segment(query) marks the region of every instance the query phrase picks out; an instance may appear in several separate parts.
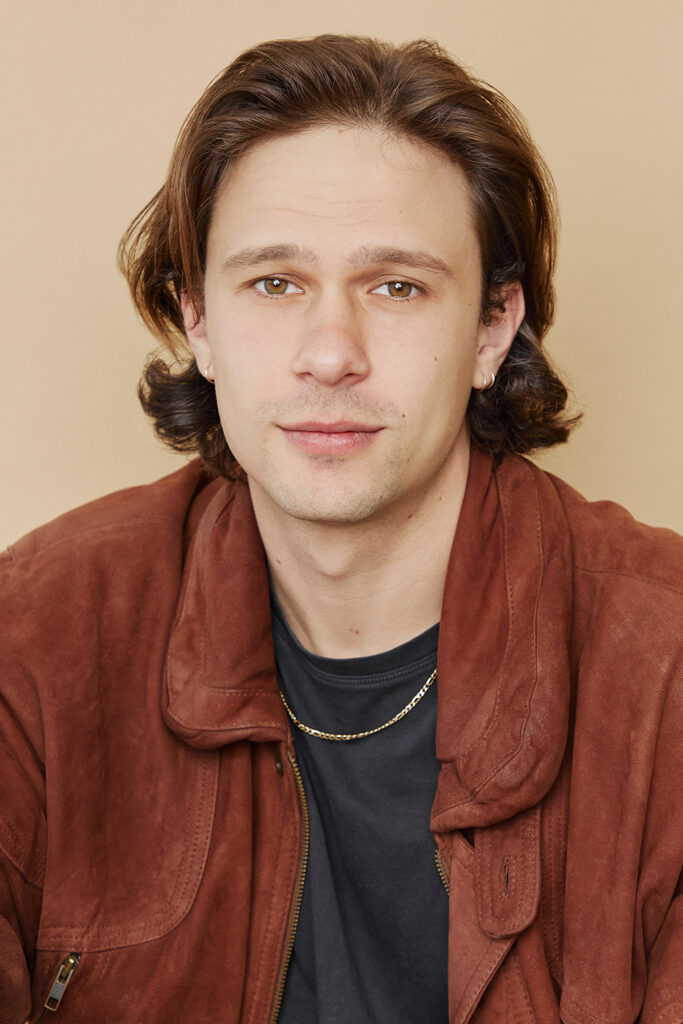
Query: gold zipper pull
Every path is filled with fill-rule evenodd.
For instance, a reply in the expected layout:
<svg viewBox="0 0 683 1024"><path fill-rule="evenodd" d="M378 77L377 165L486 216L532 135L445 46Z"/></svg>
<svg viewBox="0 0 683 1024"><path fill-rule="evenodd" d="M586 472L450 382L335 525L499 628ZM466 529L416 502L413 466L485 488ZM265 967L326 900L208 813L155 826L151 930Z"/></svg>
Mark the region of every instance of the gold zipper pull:
<svg viewBox="0 0 683 1024"><path fill-rule="evenodd" d="M60 1005L65 992L80 962L81 954L77 953L70 953L63 961L60 966L44 1005L45 1009L53 1012L57 1010Z"/></svg>

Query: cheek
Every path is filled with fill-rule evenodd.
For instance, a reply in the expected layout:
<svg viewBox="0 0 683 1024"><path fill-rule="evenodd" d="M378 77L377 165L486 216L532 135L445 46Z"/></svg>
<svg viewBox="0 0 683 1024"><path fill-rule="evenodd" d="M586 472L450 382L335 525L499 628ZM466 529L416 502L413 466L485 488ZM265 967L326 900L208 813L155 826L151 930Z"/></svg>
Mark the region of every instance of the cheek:
<svg viewBox="0 0 683 1024"><path fill-rule="evenodd" d="M434 343L429 350L429 354L424 363L421 378L423 388L436 404L461 404L464 396L468 396L470 389L476 349L474 344L464 343L450 336L440 344Z"/></svg>
<svg viewBox="0 0 683 1024"><path fill-rule="evenodd" d="M470 395L473 361L467 353L455 358L452 351L433 348L430 352L428 361L423 365L422 372L414 372L407 378L403 393L406 399L401 411L405 414L405 423L412 434L429 447L434 444L440 446L457 435L463 424Z"/></svg>
<svg viewBox="0 0 683 1024"><path fill-rule="evenodd" d="M259 332L237 318L226 317L222 319L220 328L214 331L209 327L209 334L215 367L219 374L223 387L233 389L238 395L243 388L248 390L252 381L266 374L273 358L272 350L267 354L263 331Z"/></svg>
<svg viewBox="0 0 683 1024"><path fill-rule="evenodd" d="M251 374L260 368L264 374L268 374L271 367L278 366L281 372L291 340L291 328L285 317L277 316L274 310L259 308L259 303L241 296L236 299L216 301L210 309L207 299L207 329L216 361L228 372L235 375L239 372Z"/></svg>

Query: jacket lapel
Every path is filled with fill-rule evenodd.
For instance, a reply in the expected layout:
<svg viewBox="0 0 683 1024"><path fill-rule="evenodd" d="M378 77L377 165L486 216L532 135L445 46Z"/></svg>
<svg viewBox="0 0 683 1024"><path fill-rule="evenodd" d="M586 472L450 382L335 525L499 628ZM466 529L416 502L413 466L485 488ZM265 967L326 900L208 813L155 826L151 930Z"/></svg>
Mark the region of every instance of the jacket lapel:
<svg viewBox="0 0 683 1024"><path fill-rule="evenodd" d="M267 564L246 486L226 483L220 488L204 512L187 557L177 617L169 641L163 714L168 727L189 744L200 749L213 749L239 740L284 741L289 733L277 683L272 642Z"/></svg>
<svg viewBox="0 0 683 1024"><path fill-rule="evenodd" d="M440 629L437 755L443 764L432 815L432 828L436 831L482 826L502 821L540 802L558 773L566 743L569 702L568 636L571 595L571 567L568 531L561 503L549 478L524 460L510 455L494 471L490 457L473 451L467 490L455 537L447 578Z"/></svg>

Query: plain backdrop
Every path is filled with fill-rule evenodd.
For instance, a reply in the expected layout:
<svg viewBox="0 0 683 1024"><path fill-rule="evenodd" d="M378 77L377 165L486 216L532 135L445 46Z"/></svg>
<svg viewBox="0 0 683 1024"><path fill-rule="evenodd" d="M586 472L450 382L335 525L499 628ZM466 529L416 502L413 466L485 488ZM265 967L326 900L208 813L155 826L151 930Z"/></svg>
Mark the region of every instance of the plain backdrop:
<svg viewBox="0 0 683 1024"><path fill-rule="evenodd" d="M683 144L680 131L682 6L673 0L575 0L570 4L536 0L397 3L393 0L348 0L340 6L302 0L294 4L164 0L25 0L4 5L0 63L4 99L0 172L3 339L1 385L3 498L0 507L0 546L70 507L117 488L154 479L179 466L183 458L163 449L139 408L134 390L146 355L156 343L137 321L114 261L123 228L162 183L175 136L185 116L208 82L244 48L268 38L338 32L374 35L398 42L417 37L433 38L501 90L521 109L556 179L562 216L556 321L547 346L569 381L586 419L569 444L539 460L591 498L612 498L649 523L683 528L683 474L681 470L681 271Z"/></svg>

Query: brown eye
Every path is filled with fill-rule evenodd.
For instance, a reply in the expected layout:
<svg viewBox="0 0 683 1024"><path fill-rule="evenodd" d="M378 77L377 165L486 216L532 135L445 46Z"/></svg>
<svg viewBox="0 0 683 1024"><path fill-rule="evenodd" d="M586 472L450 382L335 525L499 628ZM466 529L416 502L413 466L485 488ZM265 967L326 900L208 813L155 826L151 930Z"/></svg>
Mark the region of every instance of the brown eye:
<svg viewBox="0 0 683 1024"><path fill-rule="evenodd" d="M282 295L286 293L289 282L278 277L277 277L263 279L264 291L270 295Z"/></svg>
<svg viewBox="0 0 683 1024"><path fill-rule="evenodd" d="M410 294L412 287L413 286L405 282L397 281L388 283L389 293L392 297L405 297Z"/></svg>
<svg viewBox="0 0 683 1024"><path fill-rule="evenodd" d="M398 281L387 282L379 286L375 291L379 292L393 299L408 299L413 298L415 294L418 290L416 286L408 282L397 280Z"/></svg>

